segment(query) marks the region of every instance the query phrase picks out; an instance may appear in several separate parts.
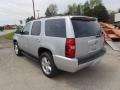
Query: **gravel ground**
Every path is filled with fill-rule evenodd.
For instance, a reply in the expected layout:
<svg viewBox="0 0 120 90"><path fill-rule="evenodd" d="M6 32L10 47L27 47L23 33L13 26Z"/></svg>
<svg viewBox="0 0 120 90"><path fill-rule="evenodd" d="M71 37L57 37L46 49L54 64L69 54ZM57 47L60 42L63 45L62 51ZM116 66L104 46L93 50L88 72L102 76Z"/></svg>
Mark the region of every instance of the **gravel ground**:
<svg viewBox="0 0 120 90"><path fill-rule="evenodd" d="M58 76L52 79L45 77L40 69L40 68L39 64L29 58L25 57L26 56L18 57L16 56L12 45L12 41L8 41L3 39L4 38L0 38L0 90L120 90L120 52L113 51L109 46L106 46L107 50L107 54L104 57L101 63L96 66L87 68L79 71L77 73L71 74L72 73L63 72ZM118 46L120 46L120 42L118 42L114 43Z"/></svg>

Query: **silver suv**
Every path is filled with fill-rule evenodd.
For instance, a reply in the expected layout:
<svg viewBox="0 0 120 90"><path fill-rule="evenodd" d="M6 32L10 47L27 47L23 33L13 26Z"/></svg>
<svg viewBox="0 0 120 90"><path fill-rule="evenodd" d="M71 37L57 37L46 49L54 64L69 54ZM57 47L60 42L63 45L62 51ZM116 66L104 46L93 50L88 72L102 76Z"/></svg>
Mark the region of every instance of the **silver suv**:
<svg viewBox="0 0 120 90"><path fill-rule="evenodd" d="M18 31L17 30L13 40L14 44L14 47L16 55L20 56L21 55L24 53L26 53L33 57L37 58L37 60L39 60L41 68L43 72L47 77L51 77L55 76L58 72L60 70L66 71L69 72L75 72L83 68L94 64L94 65L101 61L101 59L105 53L106 51L104 47L104 37L103 32L96 18L91 17L75 16L55 16L57 17L45 18L40 18L42 19L32 21L27 23L23 29L24 30Z"/></svg>

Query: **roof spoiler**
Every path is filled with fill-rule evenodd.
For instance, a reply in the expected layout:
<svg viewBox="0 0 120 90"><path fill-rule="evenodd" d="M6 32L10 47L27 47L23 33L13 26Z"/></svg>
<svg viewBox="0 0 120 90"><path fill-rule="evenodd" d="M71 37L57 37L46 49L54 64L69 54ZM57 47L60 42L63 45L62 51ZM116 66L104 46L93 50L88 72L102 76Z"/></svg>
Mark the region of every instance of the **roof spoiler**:
<svg viewBox="0 0 120 90"><path fill-rule="evenodd" d="M75 20L88 21L96 21L97 19L98 18L90 17L72 17L71 20Z"/></svg>

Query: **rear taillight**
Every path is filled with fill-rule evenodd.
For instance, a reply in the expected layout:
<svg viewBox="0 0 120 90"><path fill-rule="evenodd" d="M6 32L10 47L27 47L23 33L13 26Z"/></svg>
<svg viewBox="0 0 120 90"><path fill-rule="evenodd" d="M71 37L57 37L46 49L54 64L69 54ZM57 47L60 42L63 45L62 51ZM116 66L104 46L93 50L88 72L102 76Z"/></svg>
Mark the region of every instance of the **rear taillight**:
<svg viewBox="0 0 120 90"><path fill-rule="evenodd" d="M75 39L73 38L67 38L66 41L65 52L65 56L69 58L74 58L75 57L76 47Z"/></svg>

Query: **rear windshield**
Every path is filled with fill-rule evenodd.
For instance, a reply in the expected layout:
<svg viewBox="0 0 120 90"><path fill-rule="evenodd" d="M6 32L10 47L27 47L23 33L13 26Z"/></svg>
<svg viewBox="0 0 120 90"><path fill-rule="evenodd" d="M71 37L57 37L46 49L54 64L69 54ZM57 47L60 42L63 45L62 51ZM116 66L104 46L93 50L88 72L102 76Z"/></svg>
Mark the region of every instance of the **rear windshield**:
<svg viewBox="0 0 120 90"><path fill-rule="evenodd" d="M99 29L101 29L99 23L95 20L89 20L75 19L71 19L72 21L73 26L75 34L75 36L76 38L81 37L95 36L99 33L98 32L102 31Z"/></svg>

